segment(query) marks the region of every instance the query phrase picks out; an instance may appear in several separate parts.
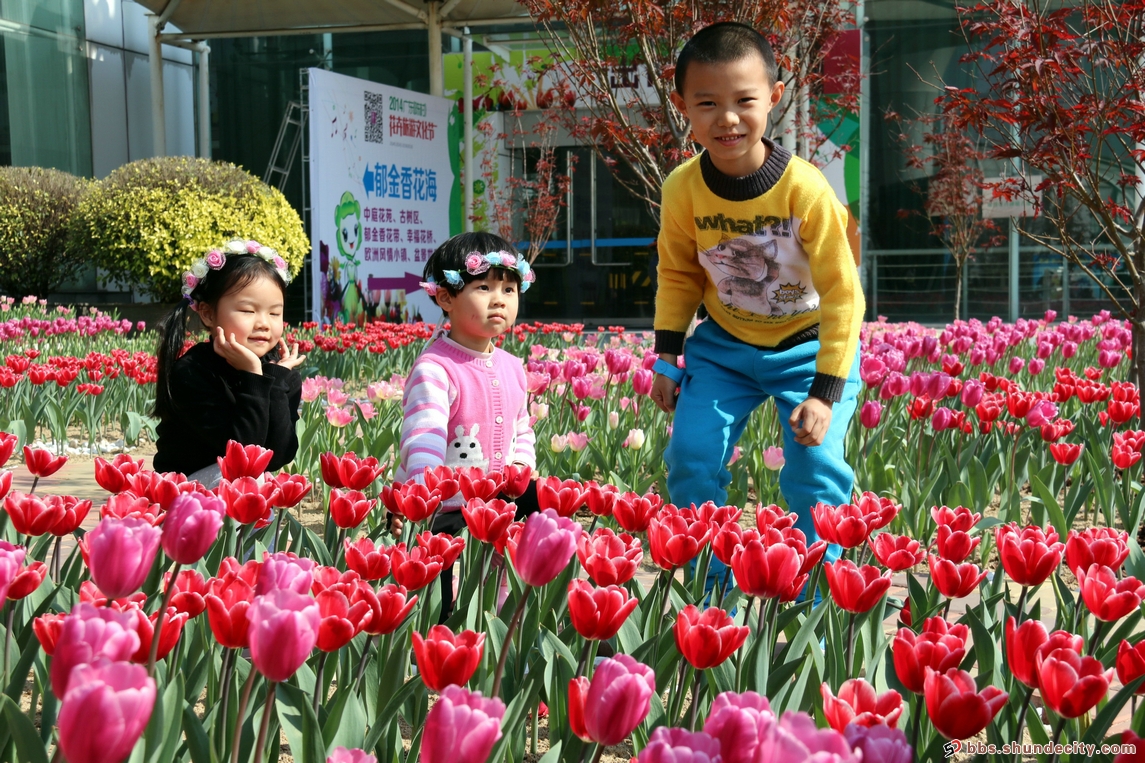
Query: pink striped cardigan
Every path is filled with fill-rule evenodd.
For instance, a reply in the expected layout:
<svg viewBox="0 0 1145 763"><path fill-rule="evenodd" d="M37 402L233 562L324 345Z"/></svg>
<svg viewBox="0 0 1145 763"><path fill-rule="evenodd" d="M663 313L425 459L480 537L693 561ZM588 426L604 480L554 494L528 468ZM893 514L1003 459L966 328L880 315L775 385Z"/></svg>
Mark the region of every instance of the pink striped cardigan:
<svg viewBox="0 0 1145 763"><path fill-rule="evenodd" d="M489 353L474 352L445 337L435 340L417 359L406 381L403 399L403 421L400 446L400 464L395 475L396 480L423 479L424 470L444 464L454 467L476 466L492 472L512 462L535 467L535 437L529 422L526 381L522 360L498 348ZM460 499L449 502L449 509L459 509Z"/></svg>

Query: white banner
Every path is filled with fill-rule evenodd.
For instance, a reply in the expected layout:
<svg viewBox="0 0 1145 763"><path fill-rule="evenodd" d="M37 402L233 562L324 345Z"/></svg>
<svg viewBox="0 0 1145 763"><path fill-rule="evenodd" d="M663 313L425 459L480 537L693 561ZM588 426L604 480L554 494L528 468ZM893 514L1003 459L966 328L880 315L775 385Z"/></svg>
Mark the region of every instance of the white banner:
<svg viewBox="0 0 1145 763"><path fill-rule="evenodd" d="M451 235L451 200L455 186L451 157L458 152L449 142L452 101L313 68L309 69L311 230L313 258L313 319L325 322L359 323L376 318L396 322L422 320L437 322L441 312L419 286L427 256Z"/></svg>

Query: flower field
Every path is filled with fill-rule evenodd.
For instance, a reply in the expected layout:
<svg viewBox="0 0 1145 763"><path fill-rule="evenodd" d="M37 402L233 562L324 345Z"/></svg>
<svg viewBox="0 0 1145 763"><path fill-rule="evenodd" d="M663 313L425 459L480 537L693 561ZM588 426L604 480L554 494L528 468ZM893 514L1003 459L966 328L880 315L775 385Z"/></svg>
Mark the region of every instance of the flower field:
<svg viewBox="0 0 1145 763"><path fill-rule="evenodd" d="M269 452L232 444L221 464L224 482L211 492L179 475L152 473L130 452L67 465L94 472L102 500L47 494L39 481L63 467L68 457L30 444L147 438L154 384L153 334L112 317L0 300L0 492L0 626L3 630L0 759L45 763L54 756L72 763L250 763L289 754L295 761L578 761L630 755L641 761L938 761L970 740L997 747L985 760L1141 760L1144 716L1134 695L1145 692L1145 562L1138 539L1144 504L1139 391L1127 381L1130 331L1105 313L1088 319L961 322L941 329L871 322L862 337L862 393L847 443L857 482L853 503L810 510L821 540L809 543L778 494L783 442L773 406L756 413L731 461L728 505L672 506L666 499L662 456L671 421L651 403L651 337L621 329L541 324L518 325L502 346L525 359L537 440L540 513L515 523L513 502L532 476L526 473L434 470L423 485L393 482L403 378L433 327L385 324L292 328L307 355L298 458L280 474L265 474ZM461 493L466 530L456 538L427 531L441 503ZM1096 744L1093 752L1002 753L1003 744L1018 741ZM441 626L440 571L459 563L456 612ZM706 572L716 559L728 568L706 592ZM405 518L401 538L387 530L386 510ZM321 521L303 520L305 506L322 508ZM1137 743L1136 754L1099 746Z"/></svg>

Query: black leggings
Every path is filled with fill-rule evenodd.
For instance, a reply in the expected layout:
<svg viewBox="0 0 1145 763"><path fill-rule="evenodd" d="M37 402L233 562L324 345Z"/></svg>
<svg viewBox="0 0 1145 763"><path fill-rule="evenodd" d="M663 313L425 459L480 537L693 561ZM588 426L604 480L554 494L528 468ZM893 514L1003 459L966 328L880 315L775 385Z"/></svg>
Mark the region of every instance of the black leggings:
<svg viewBox="0 0 1145 763"><path fill-rule="evenodd" d="M516 503L517 509L514 519L522 520L529 515L540 511L537 495L536 481L531 479L524 494L514 500L501 493L498 498ZM442 533L452 536L459 534L465 527L464 518L460 510L439 513L435 519L431 529L432 533ZM439 623L445 623L454 611L453 590L453 567L442 568L438 580L442 588L442 602Z"/></svg>

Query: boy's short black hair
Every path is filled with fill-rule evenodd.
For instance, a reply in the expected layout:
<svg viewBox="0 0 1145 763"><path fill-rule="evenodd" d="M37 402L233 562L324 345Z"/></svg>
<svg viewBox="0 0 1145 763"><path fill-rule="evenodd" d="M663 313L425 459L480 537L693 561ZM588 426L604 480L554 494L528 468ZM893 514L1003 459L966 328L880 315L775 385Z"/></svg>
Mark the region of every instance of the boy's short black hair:
<svg viewBox="0 0 1145 763"><path fill-rule="evenodd" d="M692 63L716 64L737 61L754 53L761 58L769 85L774 85L778 78L778 68L772 48L766 37L749 25L737 22L719 22L701 29L685 44L677 58L675 73L675 89L682 97L686 71Z"/></svg>
<svg viewBox="0 0 1145 763"><path fill-rule="evenodd" d="M497 280L511 279L519 285L522 279L518 271L512 268L492 267L478 275L471 275L466 268L466 257L474 251L483 255L499 251L508 253L519 259L521 256L513 244L501 237L487 232L469 232L453 236L436 249L430 256L424 268L423 277L427 282L431 276L438 287L446 289L450 294L456 295L460 289L451 286L446 279L444 271L453 270L458 272L464 284L477 280L485 280L491 277Z"/></svg>

